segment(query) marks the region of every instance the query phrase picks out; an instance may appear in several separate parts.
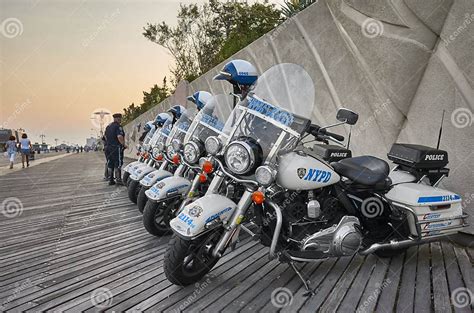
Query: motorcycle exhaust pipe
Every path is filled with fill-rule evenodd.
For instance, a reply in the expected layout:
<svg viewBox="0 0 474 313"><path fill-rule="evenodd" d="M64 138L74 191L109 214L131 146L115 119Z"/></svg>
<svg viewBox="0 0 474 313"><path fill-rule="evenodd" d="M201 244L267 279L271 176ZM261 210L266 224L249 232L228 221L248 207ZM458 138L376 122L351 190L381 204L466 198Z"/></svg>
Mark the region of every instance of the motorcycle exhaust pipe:
<svg viewBox="0 0 474 313"><path fill-rule="evenodd" d="M445 234L429 236L430 237L424 237L420 239L412 239L414 240L409 239L400 241L392 241L389 243L384 243L382 244L376 243L363 250L359 251L359 254L364 255L371 254L378 250L383 249L397 249L409 247L437 241L451 235L455 234L457 232L452 232L454 233L449 233Z"/></svg>

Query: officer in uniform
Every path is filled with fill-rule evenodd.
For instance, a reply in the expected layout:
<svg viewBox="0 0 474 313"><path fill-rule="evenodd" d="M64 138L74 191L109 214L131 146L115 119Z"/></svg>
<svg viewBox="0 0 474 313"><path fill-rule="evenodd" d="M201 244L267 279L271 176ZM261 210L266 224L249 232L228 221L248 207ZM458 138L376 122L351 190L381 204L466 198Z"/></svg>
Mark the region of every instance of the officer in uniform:
<svg viewBox="0 0 474 313"><path fill-rule="evenodd" d="M119 184L123 184L121 180L121 167L123 163L123 157L124 151L127 147L125 144L125 134L123 129L121 125L122 114L118 113L113 114L114 121L106 127L105 133L104 135L106 143L105 151L107 160L109 179L109 185L113 185L117 182ZM114 179L114 173L116 178Z"/></svg>

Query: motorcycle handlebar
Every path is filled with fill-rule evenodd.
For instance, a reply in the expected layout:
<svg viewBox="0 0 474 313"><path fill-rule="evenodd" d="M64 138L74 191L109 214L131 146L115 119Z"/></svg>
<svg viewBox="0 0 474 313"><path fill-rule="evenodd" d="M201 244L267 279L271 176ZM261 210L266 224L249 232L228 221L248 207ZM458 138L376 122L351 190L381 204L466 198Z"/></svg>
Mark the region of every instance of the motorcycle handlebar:
<svg viewBox="0 0 474 313"><path fill-rule="evenodd" d="M309 133L315 137L318 138L319 135L322 135L329 136L339 141L344 141L345 137L341 135L327 131L326 129L320 127L320 126L313 124L311 124L310 128Z"/></svg>

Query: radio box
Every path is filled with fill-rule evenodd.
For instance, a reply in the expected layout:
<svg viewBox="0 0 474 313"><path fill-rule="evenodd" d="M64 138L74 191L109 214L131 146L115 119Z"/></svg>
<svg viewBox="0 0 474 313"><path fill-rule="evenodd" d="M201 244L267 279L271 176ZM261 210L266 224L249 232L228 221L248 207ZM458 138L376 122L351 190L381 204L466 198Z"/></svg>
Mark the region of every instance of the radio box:
<svg viewBox="0 0 474 313"><path fill-rule="evenodd" d="M352 155L351 150L335 145L318 144L314 144L313 147L313 152L318 155L320 156L326 161L330 163L339 161L343 159L352 157Z"/></svg>
<svg viewBox="0 0 474 313"><path fill-rule="evenodd" d="M418 170L437 169L445 167L448 163L448 154L446 151L432 148L426 146L413 144L408 144L394 143L388 155L388 159L397 164L410 167Z"/></svg>

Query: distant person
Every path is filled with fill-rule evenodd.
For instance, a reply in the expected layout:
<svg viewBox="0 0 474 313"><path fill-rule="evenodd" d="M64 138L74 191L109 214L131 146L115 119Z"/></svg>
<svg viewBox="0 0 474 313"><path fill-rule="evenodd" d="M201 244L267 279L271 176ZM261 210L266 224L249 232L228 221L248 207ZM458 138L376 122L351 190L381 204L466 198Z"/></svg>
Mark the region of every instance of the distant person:
<svg viewBox="0 0 474 313"><path fill-rule="evenodd" d="M28 138L26 133L23 133L21 137L23 138L20 141L20 146L22 158L22 167L25 168L25 160L28 168L29 166L29 158L31 153L32 147L31 141Z"/></svg>
<svg viewBox="0 0 474 313"><path fill-rule="evenodd" d="M123 129L121 125L122 114L118 113L113 114L114 121L106 127L104 138L106 143L105 151L108 165L109 185L114 185L117 183L123 185L121 178L121 167L123 163L123 150L127 148L125 144L125 134ZM115 180L113 179L115 174Z"/></svg>
<svg viewBox="0 0 474 313"><path fill-rule="evenodd" d="M80 146L80 152L82 153L84 149L83 146Z"/></svg>
<svg viewBox="0 0 474 313"><path fill-rule="evenodd" d="M13 169L13 166L17 151L17 147L16 138L15 136L10 136L8 141L6 142L5 146L7 157L9 158L10 164L10 169Z"/></svg>

